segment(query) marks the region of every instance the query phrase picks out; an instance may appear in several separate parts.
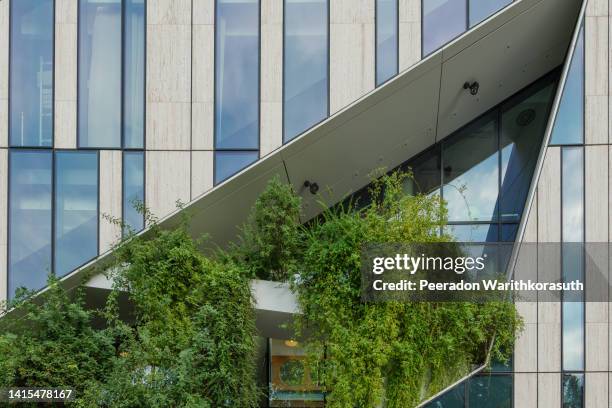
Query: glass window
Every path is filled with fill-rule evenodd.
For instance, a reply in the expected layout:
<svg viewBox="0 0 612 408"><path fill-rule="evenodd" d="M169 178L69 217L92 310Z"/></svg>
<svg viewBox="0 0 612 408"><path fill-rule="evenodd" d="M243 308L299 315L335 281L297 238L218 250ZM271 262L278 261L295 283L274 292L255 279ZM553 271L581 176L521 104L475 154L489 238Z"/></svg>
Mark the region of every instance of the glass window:
<svg viewBox="0 0 612 408"><path fill-rule="evenodd" d="M563 242L584 242L584 148L582 147L567 147L562 149L562 233Z"/></svg>
<svg viewBox="0 0 612 408"><path fill-rule="evenodd" d="M215 134L215 148L220 149L259 149L259 2L255 0L217 0L215 76L215 99L216 103Z"/></svg>
<svg viewBox="0 0 612 408"><path fill-rule="evenodd" d="M215 184L218 184L243 169L257 160L259 156L258 152L254 151L217 151L215 154L215 169L214 174Z"/></svg>
<svg viewBox="0 0 612 408"><path fill-rule="evenodd" d="M584 241L584 152L583 147L566 147L561 149L562 159L562 242L562 262L563 280L567 282L578 279L583 281L584 275L584 264L583 249L580 243ZM582 294L573 292L564 294L563 311L563 370L584 370L584 303L582 303Z"/></svg>
<svg viewBox="0 0 612 408"><path fill-rule="evenodd" d="M123 122L124 140L124 148L143 148L144 140L144 127L145 109L144 105L145 85L145 0L125 0L124 29L124 104L123 108L124 114Z"/></svg>
<svg viewBox="0 0 612 408"><path fill-rule="evenodd" d="M144 228L144 215L139 209L139 205L144 204L144 152L124 152L123 157L123 221L130 230L136 232Z"/></svg>
<svg viewBox="0 0 612 408"><path fill-rule="evenodd" d="M423 0L422 6L423 8L423 38L422 42L423 48L423 55L427 55L439 48L461 34L466 30L467 20L467 3L463 0Z"/></svg>
<svg viewBox="0 0 612 408"><path fill-rule="evenodd" d="M513 0L469 0L469 17L470 27L474 26L511 3Z"/></svg>
<svg viewBox="0 0 612 408"><path fill-rule="evenodd" d="M468 398L470 407L487 408L513 408L512 397L512 386L513 384L512 377L508 375L490 375L488 376L477 376L469 379L469 393Z"/></svg>
<svg viewBox="0 0 612 408"><path fill-rule="evenodd" d="M584 399L584 374L563 374L562 397L562 408L582 408Z"/></svg>
<svg viewBox="0 0 612 408"><path fill-rule="evenodd" d="M436 194L440 192L441 177L440 173L441 159L439 146L437 146L409 161L406 167L412 171L413 177L407 180L405 189L408 194Z"/></svg>
<svg viewBox="0 0 612 408"><path fill-rule="evenodd" d="M425 408L465 408L465 384L460 384L445 393L441 396L437 398L433 401L427 404Z"/></svg>
<svg viewBox="0 0 612 408"><path fill-rule="evenodd" d="M531 90L527 94L523 92L512 99L502 107L500 144L501 154L501 174L500 213L501 221L508 222L519 222L521 217L531 183L534 169L538 159L543 136L548 120L551 101L554 95L555 88L554 83L547 81Z"/></svg>
<svg viewBox="0 0 612 408"><path fill-rule="evenodd" d="M551 144L583 144L584 119L583 115L584 109L584 27L582 27L579 34L577 41L559 106L551 139Z"/></svg>
<svg viewBox="0 0 612 408"><path fill-rule="evenodd" d="M62 151L56 153L55 168L55 274L60 277L80 266L98 254L98 153L91 151Z"/></svg>
<svg viewBox="0 0 612 408"><path fill-rule="evenodd" d="M328 4L326 0L285 0L284 64L284 141L287 142L328 116Z"/></svg>
<svg viewBox="0 0 612 408"><path fill-rule="evenodd" d="M53 0L21 0L19 1L10 1L10 146L53 146L53 82L54 4Z"/></svg>
<svg viewBox="0 0 612 408"><path fill-rule="evenodd" d="M8 266L9 298L14 296L15 289L23 286L29 289L37 289L45 287L47 276L51 272L52 246L52 152L41 150L14 150L10 152L9 181L9 238Z"/></svg>
<svg viewBox="0 0 612 408"><path fill-rule="evenodd" d="M78 68L78 127L79 147L121 147L121 94L122 60L121 37L122 33L121 12L121 0L79 0Z"/></svg>
<svg viewBox="0 0 612 408"><path fill-rule="evenodd" d="M305 351L297 341L289 339L285 340L275 339L269 339L270 358L269 363L269 406L274 407L325 407L325 396L318 382L318 374L307 362L307 356Z"/></svg>
<svg viewBox="0 0 612 408"><path fill-rule="evenodd" d="M444 232L454 237L456 241L461 242L499 242L499 232L498 234L499 226L496 224L463 224L459 225L447 225Z"/></svg>
<svg viewBox="0 0 612 408"><path fill-rule="evenodd" d="M498 193L498 176L499 168L497 126L496 113L481 118L460 132L443 145L443 197L448 206L448 221L487 221L496 220L496 212Z"/></svg>
<svg viewBox="0 0 612 408"><path fill-rule="evenodd" d="M397 74L398 70L398 0L376 0L376 82L377 86L382 84Z"/></svg>

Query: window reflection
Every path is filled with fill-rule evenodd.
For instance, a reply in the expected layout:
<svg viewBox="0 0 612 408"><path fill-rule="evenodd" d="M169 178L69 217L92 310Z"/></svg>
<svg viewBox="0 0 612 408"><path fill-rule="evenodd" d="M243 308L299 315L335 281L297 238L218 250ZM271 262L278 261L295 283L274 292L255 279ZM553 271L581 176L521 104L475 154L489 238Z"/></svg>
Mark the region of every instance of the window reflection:
<svg viewBox="0 0 612 408"><path fill-rule="evenodd" d="M123 221L129 231L138 232L144 227L144 214L137 208L144 203L144 152L124 152L123 157Z"/></svg>
<svg viewBox="0 0 612 408"><path fill-rule="evenodd" d="M469 23L471 28L476 25L503 8L508 5L513 1L511 0L469 0Z"/></svg>
<svg viewBox="0 0 612 408"><path fill-rule="evenodd" d="M13 297L16 289L23 286L29 289L40 289L46 284L47 275L51 272L52 230L52 151L37 150L28 151L14 150L10 153L9 180L9 241L8 266L9 298Z"/></svg>
<svg viewBox="0 0 612 408"><path fill-rule="evenodd" d="M423 55L427 55L444 45L465 31L467 22L467 9L465 0L423 0L423 39L422 43L423 49Z"/></svg>
<svg viewBox="0 0 612 408"><path fill-rule="evenodd" d="M284 142L288 141L327 117L328 113L328 5L326 0L285 0L284 66Z"/></svg>
<svg viewBox="0 0 612 408"><path fill-rule="evenodd" d="M121 147L121 81L122 61L121 36L122 32L121 15L121 0L79 0L79 16L78 107L78 120L79 146L88 147Z"/></svg>
<svg viewBox="0 0 612 408"><path fill-rule="evenodd" d="M10 142L11 146L52 146L53 142L53 63L54 23L54 0L21 0L10 2Z"/></svg>
<svg viewBox="0 0 612 408"><path fill-rule="evenodd" d="M485 221L496 220L496 207L498 195L498 176L499 166L498 155L497 124L496 115L489 115L480 119L460 132L443 145L443 198L447 203L449 221Z"/></svg>
<svg viewBox="0 0 612 408"><path fill-rule="evenodd" d="M583 114L584 110L584 27L582 27L577 41L562 95L557 114L550 143L562 145L565 144L582 144L583 140L584 118Z"/></svg>
<svg viewBox="0 0 612 408"><path fill-rule="evenodd" d="M460 384L445 393L431 402L426 405L425 408L465 408L465 384Z"/></svg>
<svg viewBox="0 0 612 408"><path fill-rule="evenodd" d="M55 164L55 274L60 277L80 266L97 255L98 249L98 152L72 151L56 152Z"/></svg>
<svg viewBox="0 0 612 408"><path fill-rule="evenodd" d="M545 82L536 86L526 94L522 93L513 98L502 106L500 139L501 161L500 217L502 222L520 222L523 210L540 150L542 137L545 131L549 116L550 102L554 95L555 83Z"/></svg>
<svg viewBox="0 0 612 408"><path fill-rule="evenodd" d="M470 407L487 408L512 408L512 377L507 375L479 375L469 379L469 403Z"/></svg>
<svg viewBox="0 0 612 408"><path fill-rule="evenodd" d="M582 408L584 399L584 374L563 374L562 395L563 400L562 405L563 408Z"/></svg>
<svg viewBox="0 0 612 408"><path fill-rule="evenodd" d="M144 143L144 124L145 110L144 103L145 81L145 0L125 0L124 45L124 119L123 127L124 133L124 148L142 148Z"/></svg>
<svg viewBox="0 0 612 408"><path fill-rule="evenodd" d="M376 82L377 86L382 84L397 74L398 70L398 0L376 0Z"/></svg>
<svg viewBox="0 0 612 408"><path fill-rule="evenodd" d="M214 174L215 184L217 184L237 173L257 160L259 155L257 151L217 151L215 154L215 169Z"/></svg>
<svg viewBox="0 0 612 408"><path fill-rule="evenodd" d="M217 0L215 78L216 87L215 94L216 107L215 144L216 149L259 149L259 2L255 0L244 0L239 2L232 0Z"/></svg>
<svg viewBox="0 0 612 408"><path fill-rule="evenodd" d="M499 242L499 232L498 234L499 226L496 224L462 224L458 225L447 225L445 228L445 233L455 238L456 241L461 242Z"/></svg>

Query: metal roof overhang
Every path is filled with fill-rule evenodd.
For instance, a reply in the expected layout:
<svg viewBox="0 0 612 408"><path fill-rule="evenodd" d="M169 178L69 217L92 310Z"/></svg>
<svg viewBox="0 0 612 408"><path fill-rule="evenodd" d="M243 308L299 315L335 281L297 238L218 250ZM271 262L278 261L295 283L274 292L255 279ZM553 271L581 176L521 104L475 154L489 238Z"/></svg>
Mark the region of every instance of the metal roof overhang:
<svg viewBox="0 0 612 408"><path fill-rule="evenodd" d="M293 185L302 196L304 205L303 222L322 211L321 200L330 205L368 184L371 171L382 167L391 169L435 143L561 64L566 53L581 4L580 0L519 0L442 48L293 140L191 202L184 208L192 214L191 225L193 235L209 234L211 245L223 246L235 239L254 202L271 178L276 176ZM103 266L113 258L110 250L62 279L62 284L69 289L90 278L96 267ZM474 97L462 88L465 81L480 82L480 92ZM178 210L161 221L161 227L170 228L178 223L180 216ZM310 194L303 186L305 180L316 181L321 188L319 197ZM105 292L104 285L94 279L88 285L92 292Z"/></svg>

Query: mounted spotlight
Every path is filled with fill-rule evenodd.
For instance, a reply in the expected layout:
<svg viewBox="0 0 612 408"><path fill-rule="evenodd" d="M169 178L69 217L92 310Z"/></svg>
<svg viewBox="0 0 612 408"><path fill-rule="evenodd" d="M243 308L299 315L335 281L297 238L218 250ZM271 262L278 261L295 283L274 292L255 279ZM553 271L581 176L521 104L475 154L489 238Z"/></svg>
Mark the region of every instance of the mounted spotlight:
<svg viewBox="0 0 612 408"><path fill-rule="evenodd" d="M319 187L317 183L315 182L311 182L308 180L306 180L303 185L305 186L303 187L309 188L310 193L314 195L315 194L319 191Z"/></svg>
<svg viewBox="0 0 612 408"><path fill-rule="evenodd" d="M479 83L476 81L475 81L471 83L469 82L465 82L463 85L463 89L468 90L469 88L470 94L474 96L478 94L479 88Z"/></svg>

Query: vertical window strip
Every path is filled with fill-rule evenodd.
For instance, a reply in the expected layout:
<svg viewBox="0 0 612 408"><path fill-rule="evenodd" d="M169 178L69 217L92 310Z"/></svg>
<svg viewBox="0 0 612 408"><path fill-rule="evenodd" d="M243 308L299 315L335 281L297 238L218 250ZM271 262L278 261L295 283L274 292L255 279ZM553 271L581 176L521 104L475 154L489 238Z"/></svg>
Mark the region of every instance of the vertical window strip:
<svg viewBox="0 0 612 408"><path fill-rule="evenodd" d="M283 142L286 143L309 129L329 116L329 0L285 0L284 7L283 60Z"/></svg>
<svg viewBox="0 0 612 408"><path fill-rule="evenodd" d="M398 44L398 39L399 33L398 28L399 24L398 7L399 0L376 0L375 11L376 19L375 23L376 46L376 64L375 68L376 74L376 85L379 86L398 74L399 61L398 54L399 49Z"/></svg>
<svg viewBox="0 0 612 408"><path fill-rule="evenodd" d="M9 144L13 147L53 147L54 101L54 41L55 9L54 0L21 0L9 2L9 44Z"/></svg>
<svg viewBox="0 0 612 408"><path fill-rule="evenodd" d="M122 211L122 217L124 225L123 234L125 236L131 233L136 233L144 228L145 182L145 157L144 152L130 151L123 152L123 177L122 200L123 204Z"/></svg>
<svg viewBox="0 0 612 408"><path fill-rule="evenodd" d="M53 164L53 154L51 150L33 149L23 150L11 149L9 153L8 248L8 299L14 298L16 288L24 287L35 290L45 286L48 274L52 272L53 246L52 238Z"/></svg>
<svg viewBox="0 0 612 408"><path fill-rule="evenodd" d="M78 107L77 122L79 147L90 148L129 148L140 149L144 147L145 118L145 90L146 0L79 0L78 57Z"/></svg>
<svg viewBox="0 0 612 408"><path fill-rule="evenodd" d="M214 160L214 183L218 184L241 170L259 158L260 126L260 0L247 0L240 2L229 0L215 0L215 69Z"/></svg>
<svg viewBox="0 0 612 408"><path fill-rule="evenodd" d="M54 273L60 277L72 271L98 255L99 225L99 155L97 151L59 151L55 153L54 197Z"/></svg>

